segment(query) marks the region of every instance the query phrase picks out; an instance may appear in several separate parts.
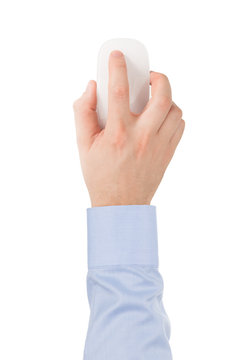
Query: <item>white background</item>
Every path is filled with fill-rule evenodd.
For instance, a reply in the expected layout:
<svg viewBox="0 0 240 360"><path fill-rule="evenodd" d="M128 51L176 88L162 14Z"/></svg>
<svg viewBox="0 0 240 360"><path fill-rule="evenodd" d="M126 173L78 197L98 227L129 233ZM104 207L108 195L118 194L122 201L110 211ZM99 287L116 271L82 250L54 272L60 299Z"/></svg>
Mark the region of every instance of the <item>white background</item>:
<svg viewBox="0 0 240 360"><path fill-rule="evenodd" d="M149 51L151 69L167 74L172 84L174 100L183 110L186 127L184 137L152 203L157 206L159 237L160 271L165 281L164 304L171 321L172 330L171 345L174 358L185 360L240 359L239 338L240 334L239 247L240 236L239 225L239 154L239 85L240 81L239 30L238 1L191 0L145 1L86 1L62 0L20 1L2 0L0 11L1 60L0 73L0 154L1 158L0 229L0 360L81 359L83 350L89 315L86 291L87 254L86 241L86 208L91 206L81 173L75 139L72 103L83 92L88 80L96 77L97 53L104 40L116 37L136 38L144 43Z"/></svg>

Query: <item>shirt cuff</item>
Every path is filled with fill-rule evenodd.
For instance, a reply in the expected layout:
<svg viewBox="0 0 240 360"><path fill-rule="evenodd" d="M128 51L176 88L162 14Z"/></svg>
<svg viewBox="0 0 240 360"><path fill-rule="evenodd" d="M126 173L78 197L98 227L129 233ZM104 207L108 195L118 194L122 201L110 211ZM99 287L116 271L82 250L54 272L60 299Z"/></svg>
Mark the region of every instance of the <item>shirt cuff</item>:
<svg viewBox="0 0 240 360"><path fill-rule="evenodd" d="M156 207L152 205L120 205L118 206L108 206L88 208L87 213L88 241L88 268L116 265L130 265L130 264L151 266L158 267L158 243L157 230Z"/></svg>

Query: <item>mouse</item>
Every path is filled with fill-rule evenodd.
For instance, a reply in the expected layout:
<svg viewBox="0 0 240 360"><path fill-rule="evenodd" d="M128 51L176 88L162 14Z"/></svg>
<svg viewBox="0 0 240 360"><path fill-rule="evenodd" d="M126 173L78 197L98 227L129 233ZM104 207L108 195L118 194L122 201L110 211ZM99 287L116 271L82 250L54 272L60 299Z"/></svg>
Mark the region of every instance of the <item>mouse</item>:
<svg viewBox="0 0 240 360"><path fill-rule="evenodd" d="M101 128L105 128L108 114L108 61L110 53L115 50L119 50L124 54L127 67L128 80L129 84L129 99L130 111L136 114L140 114L149 100L149 83L150 79L149 66L149 58L148 53L144 45L139 40L124 38L116 38L104 42L100 49L98 54L97 77L97 111L99 124Z"/></svg>

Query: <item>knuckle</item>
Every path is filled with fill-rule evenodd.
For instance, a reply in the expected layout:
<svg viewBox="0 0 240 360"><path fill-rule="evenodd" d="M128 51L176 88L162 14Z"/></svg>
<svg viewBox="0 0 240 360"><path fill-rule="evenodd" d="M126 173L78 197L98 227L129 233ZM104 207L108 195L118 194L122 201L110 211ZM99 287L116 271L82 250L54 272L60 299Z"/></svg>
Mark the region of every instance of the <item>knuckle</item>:
<svg viewBox="0 0 240 360"><path fill-rule="evenodd" d="M124 58L119 58L121 59L117 59L119 60L115 62L115 66L121 69L125 69L126 68L126 64Z"/></svg>
<svg viewBox="0 0 240 360"><path fill-rule="evenodd" d="M109 135L110 144L116 148L121 149L124 147L127 141L127 133L126 129L124 125L119 123L115 128L114 131L113 129Z"/></svg>
<svg viewBox="0 0 240 360"><path fill-rule="evenodd" d="M183 113L181 109L177 106L175 108L175 112L177 119L182 118Z"/></svg>
<svg viewBox="0 0 240 360"><path fill-rule="evenodd" d="M126 68L126 64L125 59L122 55L121 57L111 57L110 66L113 66L115 69L116 67L121 69L123 68Z"/></svg>
<svg viewBox="0 0 240 360"><path fill-rule="evenodd" d="M92 112L92 110L90 108L86 106L82 106L79 111L79 112L81 116L86 118L90 116Z"/></svg>
<svg viewBox="0 0 240 360"><path fill-rule="evenodd" d="M128 95L129 90L127 85L116 85L118 86L114 86L112 89L113 96L118 99L123 99L127 97Z"/></svg>
<svg viewBox="0 0 240 360"><path fill-rule="evenodd" d="M158 98L158 104L157 104L161 109L165 110L169 109L172 105L172 100L170 96L162 95Z"/></svg>
<svg viewBox="0 0 240 360"><path fill-rule="evenodd" d="M179 125L181 130L182 130L183 133L185 129L185 122L182 118L180 124L181 125Z"/></svg>
<svg viewBox="0 0 240 360"><path fill-rule="evenodd" d="M150 142L150 136L149 132L145 131L144 132L140 134L141 135L137 137L136 144L136 153L137 157L139 157L143 155L148 147Z"/></svg>

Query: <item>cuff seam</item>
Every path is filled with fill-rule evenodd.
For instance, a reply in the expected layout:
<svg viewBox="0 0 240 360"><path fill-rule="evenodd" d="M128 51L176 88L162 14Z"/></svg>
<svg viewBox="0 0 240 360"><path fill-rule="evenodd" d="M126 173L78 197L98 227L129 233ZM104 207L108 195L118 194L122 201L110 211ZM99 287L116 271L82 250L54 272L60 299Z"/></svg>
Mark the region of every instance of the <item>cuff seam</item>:
<svg viewBox="0 0 240 360"><path fill-rule="evenodd" d="M132 266L133 267L151 268L153 268L158 269L158 265L154 264L145 264L131 263L128 263L124 264L120 264L108 265L90 266L89 265L88 270L116 270L116 271L120 268Z"/></svg>

